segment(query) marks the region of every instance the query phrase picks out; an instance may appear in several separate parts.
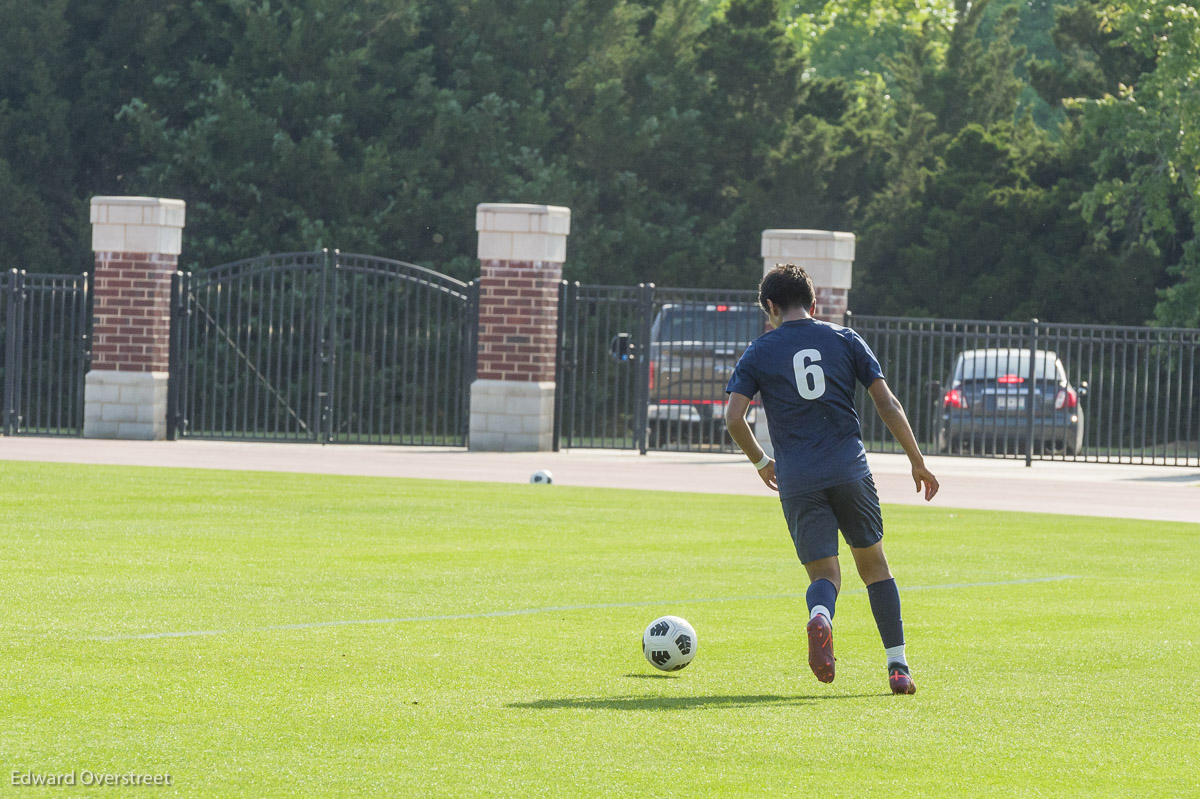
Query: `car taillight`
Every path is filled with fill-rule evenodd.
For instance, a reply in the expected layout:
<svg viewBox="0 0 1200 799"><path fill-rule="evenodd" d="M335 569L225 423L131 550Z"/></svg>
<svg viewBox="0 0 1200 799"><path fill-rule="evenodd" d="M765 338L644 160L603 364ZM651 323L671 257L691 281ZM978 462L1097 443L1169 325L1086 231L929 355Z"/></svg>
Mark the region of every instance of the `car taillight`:
<svg viewBox="0 0 1200 799"><path fill-rule="evenodd" d="M1012 374L1006 374L997 378L997 383L1002 384L1020 384L1024 382L1024 378L1018 375Z"/></svg>
<svg viewBox="0 0 1200 799"><path fill-rule="evenodd" d="M1054 406L1056 410L1076 408L1078 404L1078 396L1074 389L1069 387L1064 389L1060 388L1056 394Z"/></svg>
<svg viewBox="0 0 1200 799"><path fill-rule="evenodd" d="M968 407L967 399L959 389L951 389L945 393L943 400L943 406L947 408L955 408L964 409Z"/></svg>
<svg viewBox="0 0 1200 799"><path fill-rule="evenodd" d="M649 390L653 390L655 386L656 363L652 359L649 363L649 381L648 386Z"/></svg>

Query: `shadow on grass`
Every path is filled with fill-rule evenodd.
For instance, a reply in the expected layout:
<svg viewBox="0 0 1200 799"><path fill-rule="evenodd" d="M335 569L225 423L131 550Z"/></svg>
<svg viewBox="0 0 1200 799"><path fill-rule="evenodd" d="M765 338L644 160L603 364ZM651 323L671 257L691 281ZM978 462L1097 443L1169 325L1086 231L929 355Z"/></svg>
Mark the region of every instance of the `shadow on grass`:
<svg viewBox="0 0 1200 799"><path fill-rule="evenodd" d="M891 697L890 693L812 696L750 695L719 695L674 697L652 696L576 697L510 703L505 707L517 709L594 709L617 710L677 710L754 707L767 705L782 706L805 706L821 701Z"/></svg>

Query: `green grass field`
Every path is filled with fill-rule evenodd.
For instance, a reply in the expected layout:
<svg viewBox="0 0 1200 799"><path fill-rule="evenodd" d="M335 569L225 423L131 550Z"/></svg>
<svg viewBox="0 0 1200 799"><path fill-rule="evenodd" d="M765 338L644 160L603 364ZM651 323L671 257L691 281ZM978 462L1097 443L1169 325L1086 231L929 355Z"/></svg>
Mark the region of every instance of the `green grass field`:
<svg viewBox="0 0 1200 799"><path fill-rule="evenodd" d="M865 591L848 569L836 621L837 682L820 685L807 670L803 632L805 582L774 499L516 485L6 463L0 465L0 584L3 636L0 658L0 796L794 796L869 797L1200 796L1200 658L1197 654L1200 525L906 507L885 507L888 552L901 589L916 696L891 697ZM699 631L698 659L681 673L660 675L641 657L640 633L651 619L670 612L686 617ZM21 778L89 774L170 774L170 787L22 787Z"/></svg>

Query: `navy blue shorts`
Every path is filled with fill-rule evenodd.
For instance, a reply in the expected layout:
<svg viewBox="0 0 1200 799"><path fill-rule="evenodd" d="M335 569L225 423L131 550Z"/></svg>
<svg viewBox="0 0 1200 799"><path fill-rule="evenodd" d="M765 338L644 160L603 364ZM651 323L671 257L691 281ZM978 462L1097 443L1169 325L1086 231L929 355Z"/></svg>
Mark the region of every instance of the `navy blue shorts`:
<svg viewBox="0 0 1200 799"><path fill-rule="evenodd" d="M883 537L882 517L876 488L872 477L869 475L861 480L782 499L782 507L800 562L806 563L838 555L838 529L851 548L865 548L878 543Z"/></svg>

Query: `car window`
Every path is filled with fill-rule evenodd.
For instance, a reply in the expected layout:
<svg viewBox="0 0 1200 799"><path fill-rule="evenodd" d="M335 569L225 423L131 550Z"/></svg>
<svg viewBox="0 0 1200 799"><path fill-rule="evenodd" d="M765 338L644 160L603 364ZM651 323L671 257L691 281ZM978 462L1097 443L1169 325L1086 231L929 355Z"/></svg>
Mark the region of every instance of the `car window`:
<svg viewBox="0 0 1200 799"><path fill-rule="evenodd" d="M688 308L664 308L655 338L659 341L677 341L735 342L747 344L763 332L765 318L761 311L753 307L713 305L704 307Z"/></svg>
<svg viewBox="0 0 1200 799"><path fill-rule="evenodd" d="M999 350L965 355L961 359L956 369L955 379L964 381L973 380L997 380L1007 375L1011 375L1024 379L1030 375L1030 352L1025 352ZM1061 380L1062 376L1055 353L1047 352L1039 352L1035 363L1037 367L1035 377L1039 379Z"/></svg>

